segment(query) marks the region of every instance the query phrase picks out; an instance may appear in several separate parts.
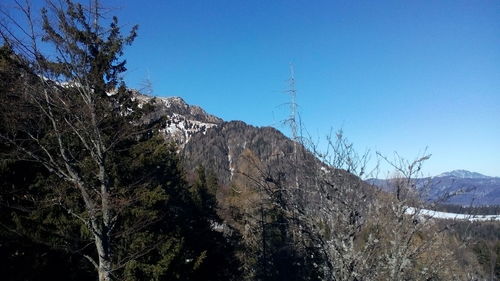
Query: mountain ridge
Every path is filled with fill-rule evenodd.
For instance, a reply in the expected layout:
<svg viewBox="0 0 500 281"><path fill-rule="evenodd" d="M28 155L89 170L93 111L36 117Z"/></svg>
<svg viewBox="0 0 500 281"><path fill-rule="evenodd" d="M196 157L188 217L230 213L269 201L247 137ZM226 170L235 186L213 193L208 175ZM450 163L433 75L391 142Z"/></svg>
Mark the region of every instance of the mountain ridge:
<svg viewBox="0 0 500 281"><path fill-rule="evenodd" d="M466 178L470 178L481 179L492 178L491 176L487 176L483 174L476 172L469 171L464 169L457 169L459 170L454 170L446 172L444 172L434 177L446 177L461 178L465 179Z"/></svg>
<svg viewBox="0 0 500 281"><path fill-rule="evenodd" d="M289 179L300 177L305 179L310 171L306 164L299 169L293 167L293 157L294 145L292 140L274 127L256 127L239 120L227 121L208 113L201 107L187 104L181 97L152 97L136 93L135 98L144 106L152 106L154 110L145 119L156 120L162 117L167 117L161 131L166 138L178 144L185 164L189 169L193 169L200 164L214 171L223 185L232 185L235 181L241 181L241 176L249 166L266 165L271 172L277 175L286 172L287 184L293 184ZM479 173L465 170L454 170L430 177L415 180L427 183L426 194L428 200L440 200L444 197L450 197L443 203L463 205L500 205L500 178L483 175ZM303 163L320 161L303 147L301 147L300 156ZM367 181L386 190L389 180L373 179Z"/></svg>
<svg viewBox="0 0 500 281"><path fill-rule="evenodd" d="M416 186L421 190L421 195L425 200L434 201L447 204L466 206L500 206L500 177L492 177L465 170L455 170L446 172L433 177L414 178ZM377 186L383 190L391 190L391 179L368 179L367 181L372 184Z"/></svg>

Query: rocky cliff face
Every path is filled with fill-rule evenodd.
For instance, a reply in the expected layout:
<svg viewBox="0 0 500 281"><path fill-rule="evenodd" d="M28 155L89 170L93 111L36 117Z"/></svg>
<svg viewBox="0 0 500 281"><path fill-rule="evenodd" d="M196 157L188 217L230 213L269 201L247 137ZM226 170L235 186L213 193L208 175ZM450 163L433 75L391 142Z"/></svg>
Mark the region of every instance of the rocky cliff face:
<svg viewBox="0 0 500 281"><path fill-rule="evenodd" d="M204 134L211 128L222 124L223 120L207 113L201 107L188 105L182 98L178 97L158 98L135 93L133 98L138 101L141 107L147 106L151 107L150 113L143 118L148 122L162 118L166 120L161 131L167 139L174 141L182 148L190 141L191 137L199 133Z"/></svg>

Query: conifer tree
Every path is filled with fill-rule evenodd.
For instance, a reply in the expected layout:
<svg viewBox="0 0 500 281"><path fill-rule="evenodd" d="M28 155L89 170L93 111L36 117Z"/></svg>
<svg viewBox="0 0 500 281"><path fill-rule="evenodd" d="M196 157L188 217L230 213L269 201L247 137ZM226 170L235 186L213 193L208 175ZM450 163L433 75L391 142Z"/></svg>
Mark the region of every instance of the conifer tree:
<svg viewBox="0 0 500 281"><path fill-rule="evenodd" d="M73 219L66 230L59 223L53 227L64 233L73 232L71 226L75 224L81 228L82 236L90 240L96 252L82 253L95 268L101 280L111 280L115 271L120 267L116 246L124 235L117 228L122 222L124 211L130 204L129 192L124 191L133 187L133 183L119 181L113 160L117 151L131 149L130 145L147 129L137 127L140 109L130 101L128 93L120 76L125 70L125 61L121 59L124 47L132 43L136 35L137 27L133 27L128 36L122 36L116 16L112 18L107 29L100 24L102 18L97 0L90 8L68 0L61 2L50 2L42 11L42 43L38 35L30 6L18 6L28 19L28 27L14 33L3 22L0 31L4 43L11 51L7 59L21 66L19 70L23 80L22 84L3 93L12 98L11 107L2 112L2 119L8 124L1 133L2 141L12 147L18 159L38 163L50 174L43 185L49 188L45 201L50 201ZM48 44L55 53L43 54L40 44ZM137 220L128 232L142 228L144 223ZM12 109L23 109L17 115ZM26 34L22 39L17 34ZM134 253L128 253L131 259Z"/></svg>
<svg viewBox="0 0 500 281"><path fill-rule="evenodd" d="M124 47L132 42L136 35L137 26L133 28L128 36L122 36L117 19L113 17L107 29L102 26L98 2L89 7L67 0L62 4L48 1L48 8L42 10L43 42L50 44L55 52L48 55L41 52L40 42L34 33L26 38L15 37L8 26L2 24L0 30L5 45L0 49L0 76L5 83L0 86L2 100L0 122L1 184L0 200L2 232L0 238L23 241L18 249L2 247L2 258L21 263L16 251L30 245L62 257L83 257L88 266L81 266L81 258L75 263L65 263L70 268L74 268L80 277L89 276L88 265L93 266L101 280L230 280L238 276L239 266L233 254L236 241L230 230L226 233L216 229L223 224L217 215L214 189L218 187L215 178L200 168L197 182L191 186L185 181L175 147L158 136L158 126L166 120L144 120L147 111L155 108L146 104L142 108L134 101L132 92L127 90L120 76L125 70L125 61L121 59ZM32 25L27 30L34 30L30 6L20 7ZM35 259L39 251L24 257ZM63 276L67 271L61 270L57 276ZM38 266L34 270L50 267ZM15 176L24 173L23 179Z"/></svg>

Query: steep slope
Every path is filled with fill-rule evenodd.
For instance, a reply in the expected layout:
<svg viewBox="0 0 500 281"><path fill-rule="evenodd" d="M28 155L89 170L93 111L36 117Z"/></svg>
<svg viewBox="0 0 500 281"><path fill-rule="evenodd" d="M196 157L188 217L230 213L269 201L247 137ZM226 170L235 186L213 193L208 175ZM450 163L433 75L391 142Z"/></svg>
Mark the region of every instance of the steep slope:
<svg viewBox="0 0 500 281"><path fill-rule="evenodd" d="M296 170L293 166L294 152L294 147L293 142L276 129L269 127L258 128L244 123L240 121L232 121L230 122L225 122L216 127L213 127L204 134L198 134L192 137L192 141L187 144L184 150L184 155L189 161L188 165L194 165L201 164L214 170L223 184L227 184L237 177L242 175L253 168L259 170L263 176L273 174L278 177L281 172L287 172L287 179L295 177ZM306 151L301 150L300 157L300 161L314 161L312 155L303 153Z"/></svg>
<svg viewBox="0 0 500 281"><path fill-rule="evenodd" d="M309 172L296 168L301 163L310 162L319 163L317 159L300 145L295 146L293 141L274 128L270 127L255 127L240 121L232 121L226 122L215 116L208 114L200 107L188 105L184 100L178 97L160 98L154 98L136 93L135 98L144 106L151 106L153 109L150 114L144 117L145 122L155 121L164 118L164 124L161 130L167 139L174 141L179 145L188 170L192 170L198 165L202 165L216 173L222 184L229 184L237 175L241 176L250 168L255 168L262 174L258 176L272 175L286 181L297 178L306 179ZM294 147L298 147L296 152Z"/></svg>
<svg viewBox="0 0 500 281"><path fill-rule="evenodd" d="M156 121L162 118L166 121L163 125L162 132L168 139L174 141L182 148L187 144L192 136L198 133L206 133L208 129L221 124L223 120L207 113L201 107L188 105L182 98L178 97L161 98L148 96L135 92L133 99L137 100L141 106L147 106L152 107L151 113L143 117L144 122Z"/></svg>
<svg viewBox="0 0 500 281"><path fill-rule="evenodd" d="M174 141L179 145L184 164L188 171L194 171L198 165L202 165L217 176L219 182L226 190L231 189L249 188L259 192L266 188L285 188L298 187L309 189L318 185L318 179L323 178L331 183L338 182L359 182L358 178L343 170L337 170L326 166L302 145L293 141L276 129L271 127L257 127L249 125L241 121L225 121L207 113L199 107L186 104L182 99L177 97L163 98L154 98L137 94L136 98L145 106L152 106L154 110L144 119L151 120L157 120L164 117L164 125L162 129L167 139ZM371 193L371 189L364 182L361 187L366 192Z"/></svg>

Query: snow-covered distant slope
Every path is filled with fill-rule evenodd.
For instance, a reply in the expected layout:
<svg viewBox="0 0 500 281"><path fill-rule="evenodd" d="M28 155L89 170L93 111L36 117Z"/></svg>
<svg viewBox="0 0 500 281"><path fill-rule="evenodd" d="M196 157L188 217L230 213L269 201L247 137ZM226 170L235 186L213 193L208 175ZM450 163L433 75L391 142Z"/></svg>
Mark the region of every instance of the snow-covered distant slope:
<svg viewBox="0 0 500 281"><path fill-rule="evenodd" d="M435 178L444 177L460 178L465 179L465 178L472 179L486 179L491 177L475 172L471 172L466 170L452 170L454 171L446 172L445 172L437 176Z"/></svg>

